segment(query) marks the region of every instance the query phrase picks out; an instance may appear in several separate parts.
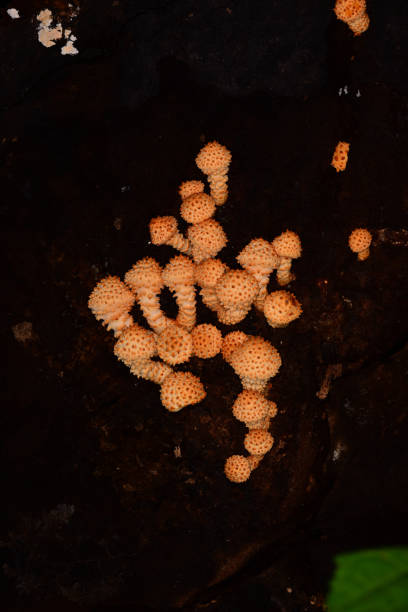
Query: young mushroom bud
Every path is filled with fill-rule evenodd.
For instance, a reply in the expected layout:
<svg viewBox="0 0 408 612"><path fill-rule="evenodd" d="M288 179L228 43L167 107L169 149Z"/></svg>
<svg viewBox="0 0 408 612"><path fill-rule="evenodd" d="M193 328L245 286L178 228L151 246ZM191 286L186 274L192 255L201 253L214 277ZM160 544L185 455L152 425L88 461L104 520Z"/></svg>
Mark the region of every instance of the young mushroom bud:
<svg viewBox="0 0 408 612"><path fill-rule="evenodd" d="M172 216L161 216L151 219L149 225L150 235L152 244L157 245L168 245L183 253L188 252L190 247L189 242L183 235L178 232L178 227L176 218Z"/></svg>
<svg viewBox="0 0 408 612"><path fill-rule="evenodd" d="M192 405L198 403L204 399L206 395L204 388L199 378L188 372L175 372L167 377L161 387L161 401L165 408L172 412L176 412L188 405Z"/></svg>
<svg viewBox="0 0 408 612"><path fill-rule="evenodd" d="M351 232L348 240L350 249L358 255L358 260L362 261L368 258L370 252L369 248L371 244L372 240L372 236L370 232L366 229L362 228L357 228Z"/></svg>
<svg viewBox="0 0 408 612"><path fill-rule="evenodd" d="M241 455L232 455L226 460L224 468L224 472L227 478L232 482L236 483L240 483L244 482L248 480L251 473L251 466L248 460L248 458Z"/></svg>
<svg viewBox="0 0 408 612"><path fill-rule="evenodd" d="M237 397L232 407L232 410L234 417L243 422L249 429L260 428L265 425L270 413L270 402L260 392L252 390L243 390Z"/></svg>
<svg viewBox="0 0 408 612"><path fill-rule="evenodd" d="M254 276L258 283L259 287L259 291L254 302L256 308L263 311L263 305L267 292L267 287L271 272L279 266L280 259L273 245L262 238L258 238L250 241L239 254L236 259L241 266L248 272Z"/></svg>
<svg viewBox="0 0 408 612"><path fill-rule="evenodd" d="M206 259L215 257L227 243L227 238L222 227L217 221L211 218L193 225L190 225L187 231L188 239L191 246L191 251L193 258L196 263L200 263Z"/></svg>
<svg viewBox="0 0 408 612"><path fill-rule="evenodd" d="M244 389L249 389L258 391L262 393L265 390L268 380L276 375L282 363L281 358L277 350L266 340L261 337L249 337L246 341L233 352L230 358L230 364L240 378Z"/></svg>
<svg viewBox="0 0 408 612"><path fill-rule="evenodd" d="M270 433L264 430L258 429L251 429L246 435L244 441L244 445L246 450L252 455L259 456L263 457L267 452L269 452L273 445L274 439Z"/></svg>
<svg viewBox="0 0 408 612"><path fill-rule="evenodd" d="M216 204L220 205L224 204L228 196L228 190L227 186L229 165L231 161L231 152L224 146L215 141L205 145L200 151L196 158L196 163L198 167L203 173L207 175L210 186L211 195L214 199Z"/></svg>
<svg viewBox="0 0 408 612"><path fill-rule="evenodd" d="M198 180L192 180L188 181L182 182L179 188L179 194L182 200L184 200L193 194L197 194L203 192L205 187L203 182Z"/></svg>
<svg viewBox="0 0 408 612"><path fill-rule="evenodd" d="M299 258L302 252L300 238L294 231L287 230L273 240L272 244L280 258L280 262L277 271L277 280L280 286L290 283L296 276L291 272L291 265L292 259Z"/></svg>
<svg viewBox="0 0 408 612"><path fill-rule="evenodd" d="M162 271L160 266L157 261L149 257L145 257L137 262L125 275L125 283L135 292L137 301L150 327L158 334L167 327L169 320L161 310L160 306L159 295L164 285L162 277Z"/></svg>
<svg viewBox="0 0 408 612"><path fill-rule="evenodd" d="M88 307L90 308L97 320L102 320L102 324L107 326L107 330L113 330L115 337L119 336L122 331L133 324L133 318L129 313L135 302L135 296L125 284L116 276L109 276L99 281L90 295L88 302Z"/></svg>
<svg viewBox="0 0 408 612"><path fill-rule="evenodd" d="M217 314L219 321L227 325L233 325L243 320L249 311L256 296L259 290L259 286L257 280L250 274L244 270L229 270L221 277L216 286L216 294L220 305L217 309Z"/></svg>
<svg viewBox="0 0 408 612"><path fill-rule="evenodd" d="M264 314L270 326L276 328L286 327L291 322L298 318L302 314L302 309L301 305L294 295L284 290L281 290L273 292L266 297L264 304Z"/></svg>
<svg viewBox="0 0 408 612"><path fill-rule="evenodd" d="M167 287L175 294L176 300L179 310L176 320L179 325L186 328L189 332L194 327L196 319L195 279L194 276L194 264L191 259L183 255L177 255L168 262L163 271L163 280Z"/></svg>
<svg viewBox="0 0 408 612"><path fill-rule="evenodd" d="M222 334L213 324L200 324L193 329L191 333L193 348L192 352L197 357L206 359L215 357L220 352L222 343Z"/></svg>

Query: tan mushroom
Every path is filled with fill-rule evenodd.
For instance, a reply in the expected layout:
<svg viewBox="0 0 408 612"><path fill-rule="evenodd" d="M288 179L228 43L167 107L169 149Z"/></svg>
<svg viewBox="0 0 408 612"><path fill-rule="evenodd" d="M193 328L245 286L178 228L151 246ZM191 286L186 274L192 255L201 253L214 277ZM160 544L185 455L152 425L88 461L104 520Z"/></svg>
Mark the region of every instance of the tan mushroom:
<svg viewBox="0 0 408 612"><path fill-rule="evenodd" d="M122 331L133 324L133 318L129 313L135 302L135 296L125 284L116 276L109 276L99 281L90 295L88 302L88 307L90 308L97 320L102 320L102 324L106 326L108 330L113 330L115 337L119 336Z"/></svg>
<svg viewBox="0 0 408 612"><path fill-rule="evenodd" d="M355 36L360 35L368 29L370 21L366 11L366 0L337 0L334 9L337 18L347 24L353 32Z"/></svg>
<svg viewBox="0 0 408 612"><path fill-rule="evenodd" d="M227 266L219 260L214 258L210 258L203 261L195 266L195 278L196 282L201 288L200 293L203 303L209 308L215 312L219 306L219 302L216 293L216 286L220 278L227 270Z"/></svg>
<svg viewBox="0 0 408 612"><path fill-rule="evenodd" d="M244 482L248 480L251 473L251 467L247 457L240 455L233 455L228 457L225 463L224 468L224 472L227 478L232 482L236 483L240 483Z"/></svg>
<svg viewBox="0 0 408 612"><path fill-rule="evenodd" d="M210 192L217 205L224 204L228 196L228 189L227 187L229 166L231 161L231 152L224 146L215 141L205 144L196 157L196 163L199 169L207 176L210 186Z"/></svg>
<svg viewBox="0 0 408 612"><path fill-rule="evenodd" d="M239 254L236 259L241 266L248 272L254 276L258 283L259 287L259 291L254 302L256 308L263 311L263 305L267 292L267 287L270 275L273 270L278 268L280 262L280 258L272 244L261 238L257 238L250 241Z"/></svg>
<svg viewBox="0 0 408 612"><path fill-rule="evenodd" d="M292 293L283 290L273 292L266 297L264 304L264 314L270 326L274 328L278 328L285 327L300 316L302 312L302 308L300 303Z"/></svg>
<svg viewBox="0 0 408 612"><path fill-rule="evenodd" d="M179 188L179 194L182 200L184 200L190 196L194 194L200 193L204 191L204 184L202 181L194 180L189 180L191 181L186 181L181 184Z"/></svg>
<svg viewBox="0 0 408 612"><path fill-rule="evenodd" d="M349 246L352 251L358 254L358 260L363 261L369 257L370 251L369 247L370 247L372 240L372 236L370 232L366 229L362 228L357 228L350 233L349 240Z"/></svg>
<svg viewBox="0 0 408 612"><path fill-rule="evenodd" d="M205 398L206 393L200 379L189 372L175 372L167 377L161 387L161 401L165 408L172 412L177 412L186 406L198 403Z"/></svg>
<svg viewBox="0 0 408 612"><path fill-rule="evenodd" d="M272 447L274 442L273 436L267 431L260 429L251 429L246 435L244 440L244 444L245 448L251 455L263 457Z"/></svg>
<svg viewBox="0 0 408 612"><path fill-rule="evenodd" d="M188 224L196 224L205 221L214 215L216 205L213 198L207 194L202 192L200 193L196 193L191 195L182 201L180 208L180 215Z"/></svg>
<svg viewBox="0 0 408 612"><path fill-rule="evenodd" d="M264 428L267 423L269 426L270 406L270 402L260 392L252 390L244 389L237 397L232 407L232 410L234 417L243 422L249 429L260 428Z"/></svg>
<svg viewBox="0 0 408 612"><path fill-rule="evenodd" d="M186 362L190 359L193 349L193 342L191 334L185 329L175 323L168 325L157 337L157 351L160 358L165 362L171 365L175 365Z"/></svg>
<svg viewBox="0 0 408 612"><path fill-rule="evenodd" d="M222 343L221 352L223 357L225 361L231 365L231 357L234 351L245 342L247 341L248 337L245 333L239 330L237 330L227 334L223 339Z"/></svg>
<svg viewBox="0 0 408 612"><path fill-rule="evenodd" d="M176 218L172 216L162 216L151 219L149 225L150 235L152 244L157 245L168 245L183 253L189 252L190 246L189 242L178 230L178 226Z"/></svg>
<svg viewBox="0 0 408 612"><path fill-rule="evenodd" d="M299 236L294 232L290 230L287 230L273 240L272 244L280 258L280 262L277 271L277 280L280 286L290 283L296 276L291 272L291 265L292 259L300 258L302 250Z"/></svg>
<svg viewBox="0 0 408 612"><path fill-rule="evenodd" d="M230 357L229 362L241 380L244 389L252 389L263 393L269 379L277 374L282 362L278 351L271 343L261 337L250 337L234 351Z"/></svg>
<svg viewBox="0 0 408 612"><path fill-rule="evenodd" d="M175 295L179 311L176 320L178 324L190 331L191 331L195 324L196 318L195 281L194 274L194 264L192 260L184 255L177 255L168 262L163 271L163 280L165 284Z"/></svg>
<svg viewBox="0 0 408 612"><path fill-rule="evenodd" d="M220 352L222 344L222 334L213 324L200 324L192 330L191 334L193 346L193 354L198 357L206 359L214 357Z"/></svg>
<svg viewBox="0 0 408 612"><path fill-rule="evenodd" d="M251 308L253 302L259 290L259 286L257 280L250 274L244 270L229 270L220 278L216 286L216 294L220 305L217 309L217 315L220 322L229 325L235 324L243 320Z"/></svg>
<svg viewBox="0 0 408 612"><path fill-rule="evenodd" d="M346 142L340 141L337 145L334 152L332 157L331 166L335 168L337 172L344 171L346 167L348 160L348 155L350 144Z"/></svg>
<svg viewBox="0 0 408 612"><path fill-rule="evenodd" d="M187 234L191 247L191 251L193 258L196 263L200 263L206 259L215 257L227 243L227 238L221 225L215 220L215 219L211 218L188 227Z"/></svg>

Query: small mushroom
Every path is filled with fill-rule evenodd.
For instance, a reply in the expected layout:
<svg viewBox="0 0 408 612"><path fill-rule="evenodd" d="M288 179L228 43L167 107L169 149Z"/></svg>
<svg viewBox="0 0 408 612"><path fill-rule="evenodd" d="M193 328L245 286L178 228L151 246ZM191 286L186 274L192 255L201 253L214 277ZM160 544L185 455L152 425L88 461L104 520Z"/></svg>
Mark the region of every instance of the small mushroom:
<svg viewBox="0 0 408 612"><path fill-rule="evenodd" d="M370 232L366 229L362 228L357 228L351 232L348 241L350 249L358 255L358 260L362 261L368 258L370 252L369 248L371 244L372 240L372 236Z"/></svg>

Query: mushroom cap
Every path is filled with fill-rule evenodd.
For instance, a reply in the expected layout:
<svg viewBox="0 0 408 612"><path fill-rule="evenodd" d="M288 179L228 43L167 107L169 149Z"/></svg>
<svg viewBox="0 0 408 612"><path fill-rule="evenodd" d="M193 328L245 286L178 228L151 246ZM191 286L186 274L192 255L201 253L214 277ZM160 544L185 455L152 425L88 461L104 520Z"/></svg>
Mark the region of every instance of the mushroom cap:
<svg viewBox="0 0 408 612"><path fill-rule="evenodd" d="M132 307L135 301L135 296L125 284L116 276L108 276L99 281L93 290L89 297L88 306L96 317L106 314L118 314L128 312Z"/></svg>
<svg viewBox="0 0 408 612"><path fill-rule="evenodd" d="M154 333L144 328L137 324L134 324L123 331L114 346L114 353L116 357L127 365L129 365L134 361L144 360L149 359L157 353L156 341Z"/></svg>
<svg viewBox="0 0 408 612"><path fill-rule="evenodd" d="M273 292L266 297L264 304L264 314L268 322L272 325L285 326L300 316L302 312L302 308L300 303L292 293L284 290L279 290Z"/></svg>
<svg viewBox="0 0 408 612"><path fill-rule="evenodd" d="M230 358L230 363L239 376L263 380L268 379L276 375L281 365L281 358L276 348L267 341L261 337L249 337L246 341L233 352Z"/></svg>
<svg viewBox="0 0 408 612"><path fill-rule="evenodd" d="M191 332L193 347L193 354L198 357L206 359L214 357L220 352L222 343L222 335L219 329L211 324L199 324Z"/></svg>
<svg viewBox="0 0 408 612"><path fill-rule="evenodd" d="M193 285L195 281L194 274L195 265L193 261L188 257L184 255L175 255L166 265L163 271L162 276L164 283L169 287L180 285Z"/></svg>
<svg viewBox="0 0 408 612"><path fill-rule="evenodd" d="M173 216L161 216L151 219L149 225L150 234L151 238L151 242L156 245L161 245L166 243L176 232L178 227L176 218Z"/></svg>
<svg viewBox="0 0 408 612"><path fill-rule="evenodd" d="M248 271L255 273L269 274L273 270L278 267L280 259L273 245L269 242L261 238L257 238L250 241L242 250L236 258L239 264Z"/></svg>
<svg viewBox="0 0 408 612"><path fill-rule="evenodd" d="M355 18L366 10L366 0L337 0L335 6L334 10L337 17L339 19L346 22L350 20Z"/></svg>
<svg viewBox="0 0 408 612"><path fill-rule="evenodd" d="M205 187L203 182L198 180L191 180L182 182L179 188L179 194L182 200L183 200L194 194L203 192Z"/></svg>
<svg viewBox="0 0 408 612"><path fill-rule="evenodd" d="M154 259L150 257L145 257L134 264L130 270L125 274L125 282L132 290L136 291L141 288L144 287L150 288L156 291L160 291L164 285L162 277L162 271L158 262Z"/></svg>
<svg viewBox="0 0 408 612"><path fill-rule="evenodd" d="M207 220L213 216L216 207L214 199L209 195L203 192L199 193L194 193L182 201L180 208L180 215L187 223L194 224Z"/></svg>
<svg viewBox="0 0 408 612"><path fill-rule="evenodd" d="M216 291L217 297L223 306L227 308L242 308L249 307L255 298L259 290L259 286L257 281L251 274L244 270L229 270L221 277L216 286Z"/></svg>
<svg viewBox="0 0 408 612"><path fill-rule="evenodd" d="M208 253L208 258L215 257L218 253L227 243L227 237L221 225L217 221L211 218L188 227L187 234L188 238L193 247L197 248L202 251Z"/></svg>
<svg viewBox="0 0 408 612"><path fill-rule="evenodd" d="M196 264L195 269L195 279L197 284L201 287L206 287L211 288L215 287L217 283L226 270L226 265L219 260L214 258L210 258L205 260L200 263Z"/></svg>
<svg viewBox="0 0 408 612"><path fill-rule="evenodd" d="M355 253L359 253L367 249L371 244L372 240L372 236L370 232L366 229L362 228L357 228L351 232L348 241L350 249Z"/></svg>
<svg viewBox="0 0 408 612"><path fill-rule="evenodd" d="M191 356L193 348L193 342L190 333L183 328L174 323L167 326L157 337L157 351L160 358L165 362L171 365L179 364L188 361Z"/></svg>
<svg viewBox="0 0 408 612"><path fill-rule="evenodd" d="M188 405L199 403L206 395L203 385L198 377L189 372L175 372L166 377L161 387L161 401L165 408L172 412L176 412Z"/></svg>
<svg viewBox="0 0 408 612"><path fill-rule="evenodd" d="M350 148L350 144L346 142L339 141L336 147L332 157L331 166L335 168L337 172L345 170L347 164L348 158L348 153Z"/></svg>
<svg viewBox="0 0 408 612"><path fill-rule="evenodd" d="M244 445L247 451L252 455L264 455L273 447L274 439L268 431L261 429L251 429L246 435L244 439Z"/></svg>
<svg viewBox="0 0 408 612"><path fill-rule="evenodd" d="M231 153L227 148L216 141L213 141L206 144L200 151L195 160L198 167L203 173L208 175L228 167L231 161Z"/></svg>
<svg viewBox="0 0 408 612"><path fill-rule="evenodd" d="M238 483L245 482L249 477L251 473L251 469L250 464L248 460L245 456L239 455L233 455L228 457L225 463L224 472L227 478L232 482Z"/></svg>
<svg viewBox="0 0 408 612"><path fill-rule="evenodd" d="M264 418L269 415L270 403L260 392L251 390L243 390L237 397L232 407L232 410L234 417L243 422L249 422Z"/></svg>
<svg viewBox="0 0 408 612"><path fill-rule="evenodd" d="M272 245L273 245L277 253L281 257L287 257L293 259L300 257L302 251L300 239L298 235L294 232L290 230L286 230L272 241Z"/></svg>
<svg viewBox="0 0 408 612"><path fill-rule="evenodd" d="M231 363L231 357L233 353L236 349L247 341L248 337L245 333L239 330L237 330L227 334L223 339L222 343L221 352L224 359L227 363Z"/></svg>

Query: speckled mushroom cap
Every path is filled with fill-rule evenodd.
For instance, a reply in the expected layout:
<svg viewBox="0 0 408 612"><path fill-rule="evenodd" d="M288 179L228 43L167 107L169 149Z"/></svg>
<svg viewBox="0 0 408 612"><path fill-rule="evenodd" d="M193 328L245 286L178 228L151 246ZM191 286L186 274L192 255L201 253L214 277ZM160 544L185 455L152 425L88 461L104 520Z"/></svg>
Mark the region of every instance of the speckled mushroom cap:
<svg viewBox="0 0 408 612"><path fill-rule="evenodd" d="M244 270L229 270L221 277L216 286L216 290L217 298L224 307L229 308L246 308L250 306L255 298L259 289L258 283L252 275Z"/></svg>
<svg viewBox="0 0 408 612"><path fill-rule="evenodd" d="M234 417L243 422L252 422L263 418L269 415L269 406L270 402L259 392L251 390L243 390L237 397L232 407L232 410Z"/></svg>
<svg viewBox="0 0 408 612"><path fill-rule="evenodd" d="M205 187L203 182L198 180L192 180L188 181L182 182L179 188L179 194L182 200L183 200L194 194L203 192Z"/></svg>
<svg viewBox="0 0 408 612"><path fill-rule="evenodd" d="M209 195L203 192L199 193L195 193L183 200L180 209L180 215L187 223L194 224L200 223L212 217L214 214L216 206L213 198Z"/></svg>
<svg viewBox="0 0 408 612"><path fill-rule="evenodd" d="M268 274L278 266L280 259L273 245L269 242L261 238L257 238L250 241L239 254L236 258L239 264L246 270L252 273Z"/></svg>
<svg viewBox="0 0 408 612"><path fill-rule="evenodd" d="M193 285L195 281L194 274L194 262L188 257L184 255L175 255L166 265L163 271L162 276L164 283L170 288L181 284L184 285Z"/></svg>
<svg viewBox="0 0 408 612"><path fill-rule="evenodd" d="M299 317L302 312L302 308L300 303L292 293L284 290L280 290L273 292L266 297L264 304L264 314L269 324L273 327L282 327L287 325L294 320Z"/></svg>
<svg viewBox="0 0 408 612"><path fill-rule="evenodd" d="M359 253L367 249L371 244L372 240L372 236L370 232L366 229L362 228L357 228L351 232L348 241L350 249L355 253Z"/></svg>
<svg viewBox="0 0 408 612"><path fill-rule="evenodd" d="M176 218L172 216L160 216L150 220L149 227L151 239L151 242L156 245L160 245L164 244L174 235L178 228L178 226Z"/></svg>
<svg viewBox="0 0 408 612"><path fill-rule="evenodd" d="M231 357L234 351L240 346L247 341L248 337L245 333L239 330L237 330L227 334L223 339L222 343L221 352L224 359L227 363L231 363Z"/></svg>
<svg viewBox="0 0 408 612"><path fill-rule="evenodd" d="M348 160L348 153L350 148L350 144L341 140L336 146L335 150L332 157L331 166L335 168L337 172L344 171L346 167Z"/></svg>
<svg viewBox="0 0 408 612"><path fill-rule="evenodd" d="M206 359L214 357L220 352L222 343L222 334L213 324L200 324L193 329L191 333L193 345L193 354L198 357Z"/></svg>
<svg viewBox="0 0 408 612"><path fill-rule="evenodd" d="M157 337L157 351L160 358L165 362L171 365L179 364L188 361L192 355L193 343L190 333L176 324L169 324Z"/></svg>
<svg viewBox="0 0 408 612"><path fill-rule="evenodd" d="M216 257L219 252L227 243L227 238L222 227L217 221L211 218L199 223L189 226L187 232L188 238L193 248L193 257L194 255L194 249L199 252L200 255L198 263L204 259Z"/></svg>
<svg viewBox="0 0 408 612"><path fill-rule="evenodd" d="M145 257L134 264L130 270L125 274L125 282L132 290L136 291L143 287L147 287L159 292L164 285L162 277L162 271L158 262L154 259L150 257Z"/></svg>
<svg viewBox="0 0 408 612"><path fill-rule="evenodd" d="M248 378L262 380L266 380L276 375L281 365L281 358L276 348L266 340L260 337L249 337L242 345L235 349L230 358L230 363L238 375L242 378Z"/></svg>
<svg viewBox="0 0 408 612"><path fill-rule="evenodd" d="M174 372L165 379L161 387L161 401L165 408L172 412L177 412L186 406L198 403L205 398L206 393L200 379L189 372Z"/></svg>
<svg viewBox="0 0 408 612"><path fill-rule="evenodd" d="M258 456L266 454L272 447L274 442L274 438L272 436L268 431L261 429L251 429L246 435L244 439L244 445L246 450L252 455Z"/></svg>
<svg viewBox="0 0 408 612"><path fill-rule="evenodd" d="M366 8L366 0L337 0L335 6L334 10L337 18L345 22L353 19L365 12Z"/></svg>
<svg viewBox="0 0 408 612"><path fill-rule="evenodd" d="M198 167L203 173L209 175L229 166L231 159L231 152L224 146L215 141L206 144L200 151L195 160Z"/></svg>
<svg viewBox="0 0 408 612"><path fill-rule="evenodd" d="M219 260L214 258L210 258L203 261L195 266L195 278L196 282L200 287L204 287L211 288L215 287L217 283L226 270L226 265Z"/></svg>
<svg viewBox="0 0 408 612"><path fill-rule="evenodd" d="M124 330L115 344L114 349L114 353L116 357L128 366L134 361L150 359L152 357L157 353L156 339L154 333L145 329L137 324L135 324Z"/></svg>
<svg viewBox="0 0 408 612"><path fill-rule="evenodd" d="M281 257L287 257L293 259L300 257L302 252L300 239L298 235L294 232L290 230L286 230L272 241L272 245L273 245L277 253Z"/></svg>
<svg viewBox="0 0 408 612"><path fill-rule="evenodd" d="M109 315L118 316L123 313L128 313L135 301L135 296L125 284L116 276L109 276L99 281L90 295L88 302L88 306L96 317L98 319L110 319Z"/></svg>
<svg viewBox="0 0 408 612"><path fill-rule="evenodd" d="M244 482L248 480L251 473L251 468L247 458L241 455L233 455L228 457L225 463L224 470L225 475L231 482L240 483Z"/></svg>

